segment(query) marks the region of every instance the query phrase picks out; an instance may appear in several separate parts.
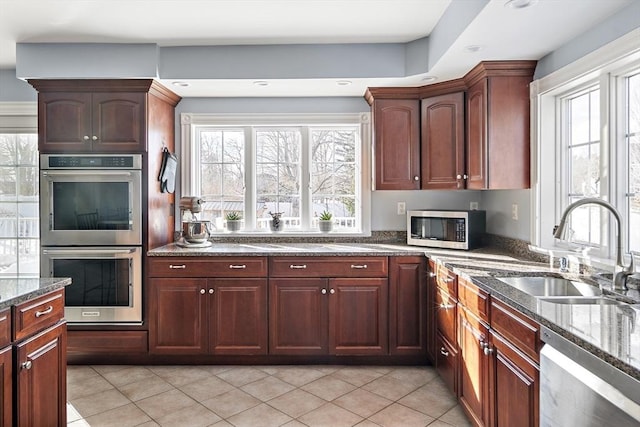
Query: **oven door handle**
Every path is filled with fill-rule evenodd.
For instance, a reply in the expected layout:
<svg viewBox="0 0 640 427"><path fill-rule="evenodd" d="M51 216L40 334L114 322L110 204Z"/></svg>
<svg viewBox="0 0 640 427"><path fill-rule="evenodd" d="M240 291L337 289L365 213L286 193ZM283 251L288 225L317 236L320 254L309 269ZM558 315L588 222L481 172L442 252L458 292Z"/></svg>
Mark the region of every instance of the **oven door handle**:
<svg viewBox="0 0 640 427"><path fill-rule="evenodd" d="M115 249L111 250L97 249L77 248L75 249L43 249L43 254L48 255L73 255L81 257L83 254L100 255L98 254L111 255L129 254L135 252L135 248L127 249Z"/></svg>
<svg viewBox="0 0 640 427"><path fill-rule="evenodd" d="M53 176L57 177L62 176L69 176L73 177L84 176L94 176L98 175L103 176L132 176L134 171L122 170L107 170L101 169L99 170L75 170L71 171L61 170L62 171L54 170L42 171L42 177Z"/></svg>

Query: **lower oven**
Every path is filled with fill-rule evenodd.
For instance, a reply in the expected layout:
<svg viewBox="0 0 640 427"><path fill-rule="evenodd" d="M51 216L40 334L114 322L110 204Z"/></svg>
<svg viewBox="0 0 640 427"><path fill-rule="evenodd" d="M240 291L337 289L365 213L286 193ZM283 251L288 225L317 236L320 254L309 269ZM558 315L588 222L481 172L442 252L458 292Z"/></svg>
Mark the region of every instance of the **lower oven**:
<svg viewBox="0 0 640 427"><path fill-rule="evenodd" d="M138 324L142 322L142 252L141 247L118 246L120 247L43 247L41 251L41 277L70 277L73 283L65 288L65 317L69 323L111 323Z"/></svg>

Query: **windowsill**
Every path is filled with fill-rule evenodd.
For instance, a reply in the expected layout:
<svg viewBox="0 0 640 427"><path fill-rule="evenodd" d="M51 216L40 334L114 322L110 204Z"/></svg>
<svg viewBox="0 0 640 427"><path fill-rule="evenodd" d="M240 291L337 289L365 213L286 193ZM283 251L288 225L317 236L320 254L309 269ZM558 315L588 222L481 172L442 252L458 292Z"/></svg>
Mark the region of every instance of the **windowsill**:
<svg viewBox="0 0 640 427"><path fill-rule="evenodd" d="M273 237L271 238L286 237L324 237L328 238L343 237L371 237L371 232L333 231L329 232L311 231L282 231L278 232L264 231L238 231L236 232L212 233L211 232L210 239L215 241L230 238Z"/></svg>
<svg viewBox="0 0 640 427"><path fill-rule="evenodd" d="M533 252L550 256L550 263L553 264L554 258L558 258L565 257L569 259L570 265L577 263L590 267L606 271L613 272L615 268L615 260L609 258L605 258L588 254L586 251L574 250L565 247L543 248L531 245L528 248Z"/></svg>

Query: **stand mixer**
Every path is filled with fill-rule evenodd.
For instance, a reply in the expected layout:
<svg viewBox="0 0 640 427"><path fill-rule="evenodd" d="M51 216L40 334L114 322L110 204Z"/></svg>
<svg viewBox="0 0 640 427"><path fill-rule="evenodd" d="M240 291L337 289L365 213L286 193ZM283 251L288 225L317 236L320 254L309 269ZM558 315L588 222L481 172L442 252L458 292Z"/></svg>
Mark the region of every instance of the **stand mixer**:
<svg viewBox="0 0 640 427"><path fill-rule="evenodd" d="M182 247L195 247L199 248L211 246L212 243L208 240L210 236L209 228L211 223L207 220L198 220L195 214L200 213L203 207L203 202L199 197L191 196L180 197L179 206L180 216L182 223L181 234L176 244Z"/></svg>

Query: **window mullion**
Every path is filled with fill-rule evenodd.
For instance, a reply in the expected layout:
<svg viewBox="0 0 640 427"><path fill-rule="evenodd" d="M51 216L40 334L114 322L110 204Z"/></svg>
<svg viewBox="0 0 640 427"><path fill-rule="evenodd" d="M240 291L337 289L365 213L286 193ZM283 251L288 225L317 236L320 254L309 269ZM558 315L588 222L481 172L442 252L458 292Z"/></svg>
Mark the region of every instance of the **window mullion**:
<svg viewBox="0 0 640 427"><path fill-rule="evenodd" d="M301 226L302 230L310 230L312 225L311 223L313 214L312 209L311 180L311 174L312 166L311 157L312 153L311 146L311 130L309 126L305 126L300 129L301 133L302 144L301 151L301 217Z"/></svg>
<svg viewBox="0 0 640 427"><path fill-rule="evenodd" d="M244 213L245 225L245 230L250 231L257 229L256 207L257 205L256 192L257 194L256 181L256 133L253 127L248 126L243 128L245 137L245 156L244 165L245 169L244 184L244 191L245 209Z"/></svg>

